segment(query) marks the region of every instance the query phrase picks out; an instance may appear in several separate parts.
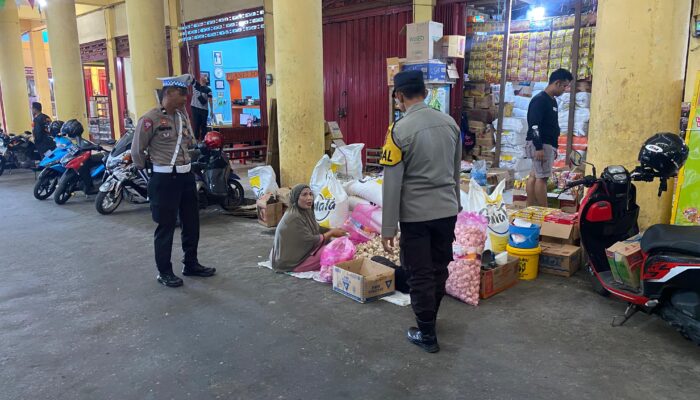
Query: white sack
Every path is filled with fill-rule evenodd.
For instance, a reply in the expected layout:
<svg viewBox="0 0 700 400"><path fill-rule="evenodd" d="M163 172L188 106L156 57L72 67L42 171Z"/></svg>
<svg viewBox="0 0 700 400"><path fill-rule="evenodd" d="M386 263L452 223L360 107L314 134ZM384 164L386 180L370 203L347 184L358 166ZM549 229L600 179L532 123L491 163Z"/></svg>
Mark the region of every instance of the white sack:
<svg viewBox="0 0 700 400"><path fill-rule="evenodd" d="M333 228L341 228L349 216L349 199L344 189L337 179L332 171L328 171L326 175L326 180L318 193L315 193L314 206L314 212L316 220L321 227L332 229Z"/></svg>
<svg viewBox="0 0 700 400"><path fill-rule="evenodd" d="M364 147L364 143L357 143L338 147L334 152L331 158L331 161L338 166L336 172L340 175L354 179L361 179L363 170L362 157L362 151Z"/></svg>
<svg viewBox="0 0 700 400"><path fill-rule="evenodd" d="M279 188L276 181L276 175L274 169L270 166L267 165L263 166L257 167L248 171L249 182L257 200L267 193L276 193Z"/></svg>
<svg viewBox="0 0 700 400"><path fill-rule="evenodd" d="M383 206L382 193L382 186L383 178L370 178L368 177L351 183L347 188L348 194L364 199L381 207Z"/></svg>
<svg viewBox="0 0 700 400"><path fill-rule="evenodd" d="M508 240L508 235L509 221L505 203L503 200L503 192L505 188L506 181L502 180L496 187L490 197L475 180L471 180L469 190L467 203L463 206L466 211L474 212L484 216L488 219L488 234L485 249L490 249L495 253L499 253L505 251Z"/></svg>

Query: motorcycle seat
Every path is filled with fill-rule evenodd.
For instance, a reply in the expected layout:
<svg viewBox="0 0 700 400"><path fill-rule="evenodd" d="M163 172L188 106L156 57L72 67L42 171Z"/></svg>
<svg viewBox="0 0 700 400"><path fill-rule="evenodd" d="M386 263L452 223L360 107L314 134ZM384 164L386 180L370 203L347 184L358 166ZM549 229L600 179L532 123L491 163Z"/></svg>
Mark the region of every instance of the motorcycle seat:
<svg viewBox="0 0 700 400"><path fill-rule="evenodd" d="M643 235L641 242L641 248L646 253L663 250L676 252L700 257L700 226L683 226L663 224L657 224L649 228Z"/></svg>

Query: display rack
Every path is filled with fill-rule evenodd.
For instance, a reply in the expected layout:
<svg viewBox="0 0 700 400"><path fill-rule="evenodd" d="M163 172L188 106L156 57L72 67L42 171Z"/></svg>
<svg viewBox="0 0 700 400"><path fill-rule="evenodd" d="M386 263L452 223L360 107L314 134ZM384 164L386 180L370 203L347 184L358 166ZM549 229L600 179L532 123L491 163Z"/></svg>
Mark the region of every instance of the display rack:
<svg viewBox="0 0 700 400"><path fill-rule="evenodd" d="M108 96L93 96L90 100L90 115L88 119L90 138L97 143L113 139L112 134L110 113L109 98Z"/></svg>

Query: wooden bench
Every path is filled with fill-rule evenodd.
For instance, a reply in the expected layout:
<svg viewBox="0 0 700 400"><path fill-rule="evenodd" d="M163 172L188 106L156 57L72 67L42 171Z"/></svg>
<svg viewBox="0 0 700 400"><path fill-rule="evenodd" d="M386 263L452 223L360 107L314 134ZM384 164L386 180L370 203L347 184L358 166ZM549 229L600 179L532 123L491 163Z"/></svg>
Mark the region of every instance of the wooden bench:
<svg viewBox="0 0 700 400"><path fill-rule="evenodd" d="M235 144L231 147L225 147L222 151L228 154L231 162L233 162L237 160L241 162L241 164L246 164L246 160L254 158L256 153L266 153L267 145L255 145L239 144Z"/></svg>

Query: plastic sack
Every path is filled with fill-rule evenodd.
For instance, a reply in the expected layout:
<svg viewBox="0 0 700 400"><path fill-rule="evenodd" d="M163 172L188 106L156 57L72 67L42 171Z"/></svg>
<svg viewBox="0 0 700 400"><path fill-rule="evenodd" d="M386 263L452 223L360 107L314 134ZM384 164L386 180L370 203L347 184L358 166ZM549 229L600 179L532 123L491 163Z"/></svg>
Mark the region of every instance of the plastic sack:
<svg viewBox="0 0 700 400"><path fill-rule="evenodd" d="M365 178L351 183L347 188L348 194L354 196L364 199L381 207L383 206L382 196L382 188L383 178Z"/></svg>
<svg viewBox="0 0 700 400"><path fill-rule="evenodd" d="M479 300L481 260L480 256L483 251L487 237L488 222L486 218L476 213L464 212L458 215L455 231L455 241L453 245L453 255L455 260L448 265L449 276L446 282L446 293L468 304L476 306Z"/></svg>
<svg viewBox="0 0 700 400"><path fill-rule="evenodd" d="M532 99L531 97L521 96L515 96L514 107L518 109L527 110L529 107L530 102Z"/></svg>
<svg viewBox="0 0 700 400"><path fill-rule="evenodd" d="M503 199L503 192L505 188L506 181L502 180L496 187L490 197L486 192L474 179L471 179L467 205L463 205L465 211L473 212L483 216L488 220L488 233L485 248L495 253L499 253L506 250L508 235L509 221L505 203Z"/></svg>
<svg viewBox="0 0 700 400"><path fill-rule="evenodd" d="M355 257L356 250L355 246L348 237L342 237L332 241L323 248L320 261L322 266L331 267L336 265L339 263L351 260Z"/></svg>
<svg viewBox="0 0 700 400"><path fill-rule="evenodd" d="M337 171L339 175L354 179L360 179L363 177L362 152L364 145L363 143L359 143L337 147L331 158L332 163L338 165Z"/></svg>
<svg viewBox="0 0 700 400"><path fill-rule="evenodd" d="M360 198L356 196L349 196L348 200L349 204L349 209L352 213L357 206L362 205L370 205L372 204L368 201L364 199Z"/></svg>
<svg viewBox="0 0 700 400"><path fill-rule="evenodd" d="M504 117L503 120L503 131L511 131L517 133L523 134L527 133L528 127L526 118ZM493 125L497 130L498 126L498 121L497 119L493 121Z"/></svg>
<svg viewBox="0 0 700 400"><path fill-rule="evenodd" d="M318 280L319 281L325 283L332 283L332 274L333 266L321 266L319 271Z"/></svg>
<svg viewBox="0 0 700 400"><path fill-rule="evenodd" d="M314 194L319 194L326 182L326 177L329 171L331 171L332 163L330 159L327 155L324 155L317 163L313 169L309 186Z"/></svg>
<svg viewBox="0 0 700 400"><path fill-rule="evenodd" d="M355 245L365 243L375 238L381 231L381 208L369 205L359 205L352 213L345 223L344 228L349 234L349 238ZM373 214L378 214L380 223L378 225L373 218Z"/></svg>
<svg viewBox="0 0 700 400"><path fill-rule="evenodd" d="M485 160L478 160L473 163L472 169L470 174L471 178L470 182L473 181L479 185L487 185L487 172L488 168Z"/></svg>
<svg viewBox="0 0 700 400"><path fill-rule="evenodd" d="M315 197L314 202L314 212L316 220L321 227L330 228L341 228L349 216L349 203L347 194L333 172L329 170L326 174L325 182L318 192L314 192Z"/></svg>
<svg viewBox="0 0 700 400"><path fill-rule="evenodd" d="M256 199L258 199L267 193L276 193L279 188L276 179L276 175L272 167L267 165L254 168L248 171L249 183L255 195Z"/></svg>

